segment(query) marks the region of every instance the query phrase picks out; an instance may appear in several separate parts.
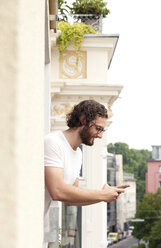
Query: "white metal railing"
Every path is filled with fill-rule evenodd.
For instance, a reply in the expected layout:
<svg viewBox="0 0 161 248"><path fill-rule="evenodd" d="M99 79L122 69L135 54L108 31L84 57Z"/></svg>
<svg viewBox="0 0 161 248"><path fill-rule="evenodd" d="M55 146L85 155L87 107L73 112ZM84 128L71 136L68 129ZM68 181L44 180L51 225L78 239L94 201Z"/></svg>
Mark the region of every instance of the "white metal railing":
<svg viewBox="0 0 161 248"><path fill-rule="evenodd" d="M73 15L67 14L69 15L63 15L59 14L58 17L58 21L65 21L71 23L71 24L75 22L82 23L86 23L84 24L91 25L94 29L95 31L102 32L102 23L103 17L102 15L88 14L77 14Z"/></svg>

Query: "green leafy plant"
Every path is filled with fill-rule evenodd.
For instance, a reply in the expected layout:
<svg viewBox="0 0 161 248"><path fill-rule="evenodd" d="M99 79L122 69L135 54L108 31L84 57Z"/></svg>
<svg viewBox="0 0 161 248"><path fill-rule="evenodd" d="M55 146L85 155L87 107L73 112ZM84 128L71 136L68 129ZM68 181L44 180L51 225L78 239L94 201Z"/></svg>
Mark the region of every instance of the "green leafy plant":
<svg viewBox="0 0 161 248"><path fill-rule="evenodd" d="M110 12L110 10L106 8L107 3L102 0L77 0L72 4L71 13L74 14L91 14L99 16L102 15L104 17L106 17Z"/></svg>
<svg viewBox="0 0 161 248"><path fill-rule="evenodd" d="M146 247L145 244L141 243L141 244L138 245L140 246L136 246L134 245L129 248L145 248Z"/></svg>
<svg viewBox="0 0 161 248"><path fill-rule="evenodd" d="M58 25L58 30L61 30L61 34L57 42L60 53L61 55L63 51L65 51L70 44L73 44L75 50L78 58L80 53L82 42L85 34L92 33L96 33L96 31L89 25L87 25L83 23L76 23L72 24L65 22L59 22Z"/></svg>
<svg viewBox="0 0 161 248"><path fill-rule="evenodd" d="M135 218L139 218L144 219L144 223L140 222L135 222L133 223L134 227L133 236L140 240L142 239L147 242L149 241L149 247L152 248L158 248L159 243L161 244L160 234L161 220L161 189L159 188L157 192L155 194L153 193L149 193L145 195L142 201L138 204L138 208L136 213Z"/></svg>
<svg viewBox="0 0 161 248"><path fill-rule="evenodd" d="M67 1L65 0L58 0L58 16L59 16L58 20L61 21L68 21L68 16L71 10L70 6L68 4L67 6Z"/></svg>
<svg viewBox="0 0 161 248"><path fill-rule="evenodd" d="M138 247L141 248L146 248L145 244L143 243L141 243L141 245L140 243Z"/></svg>

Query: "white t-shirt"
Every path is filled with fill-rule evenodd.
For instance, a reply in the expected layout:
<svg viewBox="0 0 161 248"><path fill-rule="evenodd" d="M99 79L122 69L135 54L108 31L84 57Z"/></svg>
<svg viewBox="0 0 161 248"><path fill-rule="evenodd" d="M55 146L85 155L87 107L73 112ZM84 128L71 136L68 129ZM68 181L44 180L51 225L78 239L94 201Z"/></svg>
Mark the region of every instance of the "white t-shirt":
<svg viewBox="0 0 161 248"><path fill-rule="evenodd" d="M62 168L64 169L64 179L65 183L70 184L72 185L79 176L82 162L82 153L80 148L78 147L76 151L72 149L72 148L65 137L62 131L55 131L57 132L50 133L45 136L44 147L44 165L47 166L52 166ZM44 223L44 231L47 232L49 231L49 210L51 202L53 201L46 187L45 188L45 202Z"/></svg>

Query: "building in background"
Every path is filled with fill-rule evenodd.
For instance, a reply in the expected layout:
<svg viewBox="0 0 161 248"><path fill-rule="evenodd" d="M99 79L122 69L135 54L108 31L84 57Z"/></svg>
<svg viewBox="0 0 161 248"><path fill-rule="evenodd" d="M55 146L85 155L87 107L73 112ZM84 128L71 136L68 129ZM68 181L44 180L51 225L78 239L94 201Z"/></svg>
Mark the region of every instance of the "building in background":
<svg viewBox="0 0 161 248"><path fill-rule="evenodd" d="M116 201L111 202L107 203L107 232L113 232L117 231L117 208ZM109 154L108 152L107 161L107 184L109 184L111 186L116 186L116 156L113 154Z"/></svg>
<svg viewBox="0 0 161 248"><path fill-rule="evenodd" d="M146 193L150 192L155 193L156 193L158 188L161 188L161 146L152 146L152 156L147 162L147 166L146 181Z"/></svg>
<svg viewBox="0 0 161 248"><path fill-rule="evenodd" d="M135 217L136 211L136 179L134 178L134 174L125 172L123 170L123 184L129 184L130 186L130 187L126 189L126 193L122 194L121 196L122 200L121 198L122 203L121 203L123 207L123 214L124 232L127 232L129 227L130 221ZM119 218L118 221L119 223ZM119 202L118 203L119 205Z"/></svg>
<svg viewBox="0 0 161 248"><path fill-rule="evenodd" d="M130 187L126 189L124 193L120 195L116 202L113 202L107 203L107 231L110 232L116 232L124 234L124 235L127 234L129 223L134 217L136 212L136 181L133 174L124 172L123 169L122 155L118 155L108 153L107 162L107 183L113 186L116 185L128 184L131 186Z"/></svg>

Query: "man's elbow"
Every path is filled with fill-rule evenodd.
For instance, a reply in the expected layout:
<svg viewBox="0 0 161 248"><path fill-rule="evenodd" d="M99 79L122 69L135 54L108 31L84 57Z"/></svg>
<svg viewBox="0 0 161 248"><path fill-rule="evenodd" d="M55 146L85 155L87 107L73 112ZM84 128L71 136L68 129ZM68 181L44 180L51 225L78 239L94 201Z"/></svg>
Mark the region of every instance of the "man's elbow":
<svg viewBox="0 0 161 248"><path fill-rule="evenodd" d="M62 192L63 191L58 189L56 190L53 192L52 192L51 196L53 200L58 201L62 201L62 202L67 200L67 198L66 194Z"/></svg>

